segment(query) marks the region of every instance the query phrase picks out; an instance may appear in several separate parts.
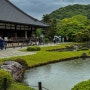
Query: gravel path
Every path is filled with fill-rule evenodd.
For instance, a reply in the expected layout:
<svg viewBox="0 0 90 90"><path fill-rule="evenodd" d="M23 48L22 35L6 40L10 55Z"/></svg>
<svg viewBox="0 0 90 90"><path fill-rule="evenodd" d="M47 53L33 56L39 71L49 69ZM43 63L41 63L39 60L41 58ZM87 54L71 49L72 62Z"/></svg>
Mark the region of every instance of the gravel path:
<svg viewBox="0 0 90 90"><path fill-rule="evenodd" d="M29 55L36 54L36 52L23 52L18 50L23 49L27 47L21 47L23 48L19 47L15 47L17 48L7 48L6 50L4 49L5 50L0 50L0 58L6 58L18 56L22 56ZM49 46L55 46L57 44L48 44L44 45L40 45L40 47Z"/></svg>
<svg viewBox="0 0 90 90"><path fill-rule="evenodd" d="M18 50L23 49L26 47L21 48L19 47L15 48L7 48L6 50L4 49L5 50L0 50L0 58L6 58L18 56L22 56L29 55L36 54L36 52L23 52Z"/></svg>

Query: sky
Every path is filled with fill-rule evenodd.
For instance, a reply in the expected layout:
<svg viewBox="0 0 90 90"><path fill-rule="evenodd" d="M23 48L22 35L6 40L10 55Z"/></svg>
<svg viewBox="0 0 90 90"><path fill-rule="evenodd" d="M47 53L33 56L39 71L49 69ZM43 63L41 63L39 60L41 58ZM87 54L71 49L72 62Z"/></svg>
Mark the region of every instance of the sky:
<svg viewBox="0 0 90 90"><path fill-rule="evenodd" d="M48 14L49 14L53 11L57 9L68 5L79 4L90 4L90 0L8 0L10 1L15 5L26 13L35 18L39 20L41 20L43 16L43 15Z"/></svg>

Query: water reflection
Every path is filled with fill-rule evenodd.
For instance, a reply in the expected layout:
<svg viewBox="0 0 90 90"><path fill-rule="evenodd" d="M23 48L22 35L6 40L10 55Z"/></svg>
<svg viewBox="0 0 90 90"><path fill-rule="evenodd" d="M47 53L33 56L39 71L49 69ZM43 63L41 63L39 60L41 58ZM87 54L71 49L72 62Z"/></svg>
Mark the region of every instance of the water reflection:
<svg viewBox="0 0 90 90"><path fill-rule="evenodd" d="M25 73L25 77L24 82L28 83L30 85L37 86L39 81L41 81L44 87L48 88L50 90L71 90L71 89L75 84L84 80L90 79L90 60L89 58L85 60L80 59L67 61L54 64L51 64L35 68L30 70Z"/></svg>

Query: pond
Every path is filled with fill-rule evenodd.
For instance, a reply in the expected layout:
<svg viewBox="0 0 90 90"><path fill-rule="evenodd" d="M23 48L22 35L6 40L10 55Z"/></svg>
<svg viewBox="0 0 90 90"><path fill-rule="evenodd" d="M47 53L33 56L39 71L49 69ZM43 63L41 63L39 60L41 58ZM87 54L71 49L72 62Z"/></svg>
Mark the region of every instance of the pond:
<svg viewBox="0 0 90 90"><path fill-rule="evenodd" d="M38 82L42 82L42 86L50 90L71 90L71 87L72 89L74 85L84 80L86 80L90 79L90 58L86 58L88 59L78 59L67 61L56 63L55 64L51 64L35 68L31 69L26 72L24 76L25 76L24 83L26 83L31 86L36 86L38 86ZM36 87L36 90L38 90L38 88ZM44 88L43 90L45 90Z"/></svg>

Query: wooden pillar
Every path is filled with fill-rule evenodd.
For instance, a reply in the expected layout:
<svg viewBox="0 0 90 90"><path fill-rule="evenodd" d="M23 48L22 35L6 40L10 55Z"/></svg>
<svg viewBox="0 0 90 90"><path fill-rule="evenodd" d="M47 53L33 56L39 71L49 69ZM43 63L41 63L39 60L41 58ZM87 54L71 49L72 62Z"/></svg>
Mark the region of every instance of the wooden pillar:
<svg viewBox="0 0 90 90"><path fill-rule="evenodd" d="M4 78L4 83L3 81L4 85L3 83L4 87L4 90L8 89L7 88L7 78Z"/></svg>
<svg viewBox="0 0 90 90"><path fill-rule="evenodd" d="M42 83L40 82L38 82L38 89L41 90L42 90Z"/></svg>
<svg viewBox="0 0 90 90"><path fill-rule="evenodd" d="M15 23L15 36L17 39L17 25Z"/></svg>
<svg viewBox="0 0 90 90"><path fill-rule="evenodd" d="M27 31L25 31L25 37L27 40Z"/></svg>
<svg viewBox="0 0 90 90"><path fill-rule="evenodd" d="M29 32L28 36L31 37L32 33L32 27L29 27Z"/></svg>

